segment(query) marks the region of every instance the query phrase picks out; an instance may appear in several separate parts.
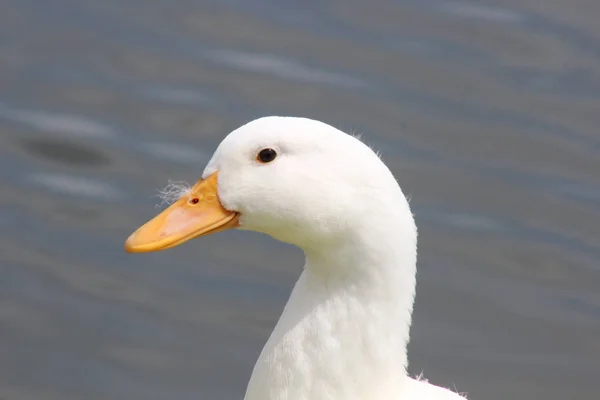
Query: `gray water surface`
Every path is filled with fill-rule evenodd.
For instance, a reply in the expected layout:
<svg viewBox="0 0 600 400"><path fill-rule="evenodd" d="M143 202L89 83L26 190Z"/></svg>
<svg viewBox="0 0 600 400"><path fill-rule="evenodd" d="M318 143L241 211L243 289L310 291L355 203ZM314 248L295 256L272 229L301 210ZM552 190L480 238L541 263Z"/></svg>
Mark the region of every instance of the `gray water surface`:
<svg viewBox="0 0 600 400"><path fill-rule="evenodd" d="M409 355L411 375L423 372L431 382L469 393L470 399L599 399L600 367L600 2L592 0L405 1L127 0L4 0L0 7L0 399L100 399L241 399L254 362L278 317L303 263L301 251L257 234L227 231L160 254L127 256L121 246L130 232L159 210L156 192L170 180L196 181L217 144L231 130L256 117L275 114L314 117L347 131L363 133L366 141L379 150L410 198L420 231L418 290Z"/></svg>

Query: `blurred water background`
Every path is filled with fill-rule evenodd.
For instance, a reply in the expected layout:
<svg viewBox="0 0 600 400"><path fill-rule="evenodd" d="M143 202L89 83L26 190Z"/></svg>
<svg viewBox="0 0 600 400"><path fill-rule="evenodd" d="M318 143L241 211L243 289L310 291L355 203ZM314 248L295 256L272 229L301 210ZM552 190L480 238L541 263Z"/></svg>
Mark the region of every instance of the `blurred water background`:
<svg viewBox="0 0 600 400"><path fill-rule="evenodd" d="M256 117L275 114L314 117L347 131L360 132L382 155L409 196L420 230L418 293L409 353L411 374L423 372L432 382L468 392L471 399L599 399L600 362L600 2L593 0L400 0L396 1L236 0L3 0L0 4L0 396L1 400L134 399L241 399L253 365L286 300L304 260L299 250L254 233L224 232L163 253L134 256L125 254L121 245L130 232L159 210L157 192L169 179L196 182L215 146L231 130Z"/></svg>

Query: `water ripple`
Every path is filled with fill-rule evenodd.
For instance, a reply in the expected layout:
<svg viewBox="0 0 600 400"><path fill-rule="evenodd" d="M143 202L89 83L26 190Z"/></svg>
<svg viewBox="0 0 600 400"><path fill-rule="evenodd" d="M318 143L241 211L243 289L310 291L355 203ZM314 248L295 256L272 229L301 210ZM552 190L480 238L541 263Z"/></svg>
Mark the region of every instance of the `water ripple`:
<svg viewBox="0 0 600 400"><path fill-rule="evenodd" d="M26 180L37 185L43 186L56 191L72 195L102 199L107 200L115 200L120 198L124 195L117 188L105 182L94 180L90 178L79 177L67 174L40 172L36 172L26 176Z"/></svg>
<svg viewBox="0 0 600 400"><path fill-rule="evenodd" d="M209 154L193 148L189 146L186 146L173 143L161 142L147 142L140 144L140 148L144 151L160 158L180 163L185 163L200 164L207 163L210 158Z"/></svg>
<svg viewBox="0 0 600 400"><path fill-rule="evenodd" d="M27 125L32 128L53 133L79 137L96 138L111 138L117 136L117 132L110 126L102 123L93 121L85 117L78 115L51 113L42 111L19 109L0 104L0 118L10 121Z"/></svg>
<svg viewBox="0 0 600 400"><path fill-rule="evenodd" d="M307 66L295 61L282 57L269 54L262 54L228 50L214 50L205 52L206 57L220 64L247 71L266 73L272 74L281 78L321 84L329 84L346 87L357 88L365 88L369 86L365 81L344 74L331 72Z"/></svg>
<svg viewBox="0 0 600 400"><path fill-rule="evenodd" d="M439 3L437 6L438 9L449 14L469 18L480 19L489 21L515 24L523 22L525 20L525 16L512 10L505 8L465 2L459 2L445 1Z"/></svg>

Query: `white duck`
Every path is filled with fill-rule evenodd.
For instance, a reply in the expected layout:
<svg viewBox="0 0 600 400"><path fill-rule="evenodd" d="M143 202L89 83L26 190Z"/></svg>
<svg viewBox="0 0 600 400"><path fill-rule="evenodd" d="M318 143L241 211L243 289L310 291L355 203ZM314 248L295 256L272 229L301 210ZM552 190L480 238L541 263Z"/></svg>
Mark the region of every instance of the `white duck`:
<svg viewBox="0 0 600 400"><path fill-rule="evenodd" d="M416 285L417 229L407 201L391 172L370 148L357 139L321 122L303 118L266 117L251 122L232 132L221 143L195 186L167 209L139 229L127 239L125 246L130 253L164 250L196 237L231 228L263 232L279 240L299 246L306 254L305 267L274 330L255 365L244 400L439 400L464 398L453 392L407 376L407 346Z"/></svg>

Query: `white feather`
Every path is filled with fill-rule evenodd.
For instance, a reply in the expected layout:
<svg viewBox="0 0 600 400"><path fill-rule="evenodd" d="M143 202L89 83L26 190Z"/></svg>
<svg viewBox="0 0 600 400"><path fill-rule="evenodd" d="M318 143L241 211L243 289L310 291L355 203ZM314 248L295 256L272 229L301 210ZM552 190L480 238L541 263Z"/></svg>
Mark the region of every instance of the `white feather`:
<svg viewBox="0 0 600 400"><path fill-rule="evenodd" d="M158 196L161 202L156 207L167 205L167 206L172 204L176 201L190 192L191 187L188 183L181 181L171 181L169 180L168 184L164 188L159 190Z"/></svg>
<svg viewBox="0 0 600 400"><path fill-rule="evenodd" d="M299 246L306 253L306 265L273 332L256 363L245 396L245 400L446 400L463 398L453 391L432 385L421 377L414 379L407 376L407 348L415 290L417 231L408 202L394 177L375 152L356 138L321 122L300 118L269 117L256 120L234 131L223 140L203 173L204 178L219 170L218 193L224 208L239 212L241 228L266 233L279 240ZM256 161L256 153L265 147L275 149L279 154L273 162L265 164ZM172 184L164 193L168 200L180 187Z"/></svg>

